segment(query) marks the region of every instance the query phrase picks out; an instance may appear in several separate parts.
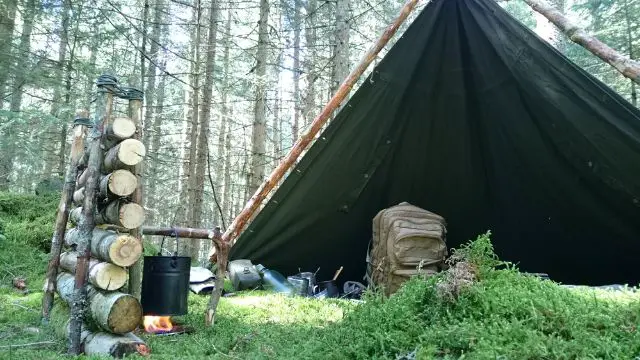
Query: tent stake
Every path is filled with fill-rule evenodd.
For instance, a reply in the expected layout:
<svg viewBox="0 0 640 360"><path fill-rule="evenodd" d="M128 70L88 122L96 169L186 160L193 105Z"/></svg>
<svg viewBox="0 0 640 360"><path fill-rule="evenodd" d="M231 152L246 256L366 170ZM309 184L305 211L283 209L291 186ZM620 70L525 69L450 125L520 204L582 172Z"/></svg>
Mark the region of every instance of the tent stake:
<svg viewBox="0 0 640 360"><path fill-rule="evenodd" d="M392 24L388 26L383 33L342 83L339 88L317 117L313 121L306 133L301 136L284 159L261 185L257 191L250 199L222 236L223 241L234 243L240 233L249 220L259 208L261 203L289 169L294 165L301 154L308 146L323 126L347 96L354 85L382 49L388 42L415 7L419 0L408 0ZM211 261L215 261L215 255L210 254Z"/></svg>
<svg viewBox="0 0 640 360"><path fill-rule="evenodd" d="M542 15L561 30L570 40L580 45L612 66L623 75L636 83L640 84L640 62L628 58L622 55L617 51L589 34L563 15L562 13L551 6L543 0L524 0L531 8Z"/></svg>

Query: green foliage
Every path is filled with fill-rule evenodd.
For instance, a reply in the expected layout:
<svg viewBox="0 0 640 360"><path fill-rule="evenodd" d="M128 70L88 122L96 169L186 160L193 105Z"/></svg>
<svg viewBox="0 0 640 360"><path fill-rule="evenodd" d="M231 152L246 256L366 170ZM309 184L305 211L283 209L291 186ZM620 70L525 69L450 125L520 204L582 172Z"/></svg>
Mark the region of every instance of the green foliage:
<svg viewBox="0 0 640 360"><path fill-rule="evenodd" d="M488 232L452 251L450 264L468 263L476 270L477 280L459 292L454 301L443 299L437 286L451 277L444 272L427 279L416 277L409 281L395 294L388 298L377 292L366 292L362 302L333 299L290 298L262 291L247 291L221 299L214 328L205 328L203 316L209 297L189 294L189 314L176 320L194 327L196 332L188 336L162 337L140 334L151 347L153 359L229 359L395 359L400 355L411 354L414 359L591 359L631 359L640 355L640 295L631 291L613 292L588 288L569 288L519 272L515 266L497 259ZM0 258L3 280L0 289L0 345L55 341L45 349L13 349L11 357L23 359L63 359L66 343L56 331L60 324L39 325L42 280L48 256L36 249L38 242L29 237L28 225L39 221L48 222L48 233L52 228L52 214L58 200L31 196L13 196L2 194L0 198L0 212L8 240L0 243ZM24 295L10 287L11 276L26 276L30 293ZM22 224L23 231L16 233L16 224ZM150 244L145 244L145 251L154 252ZM0 348L0 359L9 353Z"/></svg>
<svg viewBox="0 0 640 360"><path fill-rule="evenodd" d="M52 235L59 198L59 194L50 194L42 196L28 195L21 195L0 193L0 224L4 228L3 232L9 242L13 242L27 245L32 249L36 249L42 252L48 252L50 248L51 235Z"/></svg>

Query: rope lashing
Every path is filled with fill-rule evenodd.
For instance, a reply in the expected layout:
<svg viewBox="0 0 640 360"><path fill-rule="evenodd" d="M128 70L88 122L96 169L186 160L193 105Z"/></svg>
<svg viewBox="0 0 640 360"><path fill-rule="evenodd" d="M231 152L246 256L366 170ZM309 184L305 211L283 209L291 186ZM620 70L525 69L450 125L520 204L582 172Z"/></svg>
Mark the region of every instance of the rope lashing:
<svg viewBox="0 0 640 360"><path fill-rule="evenodd" d="M108 74L103 74L98 77L96 84L100 90L104 91L104 90L108 91L112 93L116 96L122 99L129 100L143 100L144 93L140 90L133 87L123 87L119 85L116 77Z"/></svg>
<svg viewBox="0 0 640 360"><path fill-rule="evenodd" d="M89 118L76 116L73 122L73 126L81 125L91 128L94 126L93 120Z"/></svg>

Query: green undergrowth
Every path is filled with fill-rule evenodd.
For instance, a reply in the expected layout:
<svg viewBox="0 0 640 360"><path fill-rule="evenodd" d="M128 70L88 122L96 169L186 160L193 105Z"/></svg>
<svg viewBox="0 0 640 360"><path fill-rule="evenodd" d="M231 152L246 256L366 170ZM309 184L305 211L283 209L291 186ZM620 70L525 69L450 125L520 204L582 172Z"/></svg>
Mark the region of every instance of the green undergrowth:
<svg viewBox="0 0 640 360"><path fill-rule="evenodd" d="M479 359L631 359L640 356L640 295L632 290L616 292L590 288L570 288L520 272L517 268L496 258L488 232L453 252L456 263L451 263L451 269L428 279L414 278L388 299L371 290L361 301L290 298L262 291L241 292L221 300L214 328L205 328L203 319L209 296L189 295L189 314L176 320L195 328L194 334L177 336L157 336L141 335L152 348L151 359ZM2 282L0 289L0 359L56 359L71 358L63 354L66 344L53 330L57 325L40 325L41 286L48 255L39 246L39 238L50 239L57 200L53 199L47 206L31 197L21 197L20 202L7 195L0 195L0 213L6 238L0 242ZM25 295L11 288L10 281L14 275L25 276L30 292ZM7 345L46 342L41 348L28 347L8 350Z"/></svg>

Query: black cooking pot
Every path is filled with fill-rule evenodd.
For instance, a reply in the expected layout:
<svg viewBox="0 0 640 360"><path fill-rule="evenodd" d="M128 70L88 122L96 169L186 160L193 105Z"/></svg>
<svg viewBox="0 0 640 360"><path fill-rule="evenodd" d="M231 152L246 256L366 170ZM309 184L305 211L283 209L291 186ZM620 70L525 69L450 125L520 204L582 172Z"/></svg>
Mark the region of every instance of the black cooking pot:
<svg viewBox="0 0 640 360"><path fill-rule="evenodd" d="M144 259L141 301L144 315L163 316L173 316L186 315L188 311L188 302L189 282L191 263L191 257L175 256L145 256Z"/></svg>
<svg viewBox="0 0 640 360"><path fill-rule="evenodd" d="M327 281L318 282L318 293L314 297L321 298L336 298L340 296L339 290L334 280L329 280Z"/></svg>

